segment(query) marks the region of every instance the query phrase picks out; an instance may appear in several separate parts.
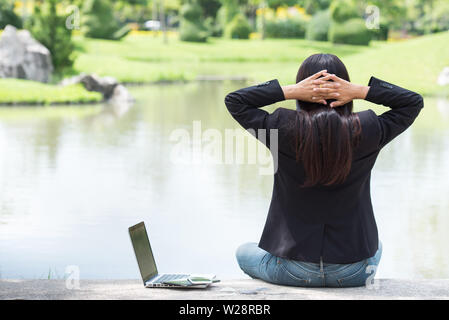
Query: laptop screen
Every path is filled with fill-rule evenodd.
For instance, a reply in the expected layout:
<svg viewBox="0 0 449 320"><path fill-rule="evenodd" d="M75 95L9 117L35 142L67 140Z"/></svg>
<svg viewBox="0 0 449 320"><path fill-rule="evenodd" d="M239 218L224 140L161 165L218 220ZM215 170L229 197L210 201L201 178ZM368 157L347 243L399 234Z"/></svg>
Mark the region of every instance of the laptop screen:
<svg viewBox="0 0 449 320"><path fill-rule="evenodd" d="M157 274L157 269L149 241L145 226L143 222L142 222L129 228L129 233L136 257L142 278L144 283L152 277Z"/></svg>

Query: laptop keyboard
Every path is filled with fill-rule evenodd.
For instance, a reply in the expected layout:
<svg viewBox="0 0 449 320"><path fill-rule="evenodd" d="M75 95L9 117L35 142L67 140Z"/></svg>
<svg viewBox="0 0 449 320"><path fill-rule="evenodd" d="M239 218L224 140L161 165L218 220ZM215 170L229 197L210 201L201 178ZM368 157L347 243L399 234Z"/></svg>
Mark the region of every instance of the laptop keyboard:
<svg viewBox="0 0 449 320"><path fill-rule="evenodd" d="M187 274L165 274L158 278L156 283L162 283L166 281L173 280L181 279L189 277L189 275Z"/></svg>

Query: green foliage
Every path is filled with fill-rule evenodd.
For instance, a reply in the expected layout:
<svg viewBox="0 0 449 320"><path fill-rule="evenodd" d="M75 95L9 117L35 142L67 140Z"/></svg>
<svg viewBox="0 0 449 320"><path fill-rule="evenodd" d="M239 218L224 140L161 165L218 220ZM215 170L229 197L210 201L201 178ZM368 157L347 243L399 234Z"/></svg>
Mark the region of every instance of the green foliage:
<svg viewBox="0 0 449 320"><path fill-rule="evenodd" d="M193 2L187 3L182 6L180 14L181 14L180 29L180 38L182 41L199 42L206 42L209 34L208 30L202 21L203 10L199 4L195 1Z"/></svg>
<svg viewBox="0 0 449 320"><path fill-rule="evenodd" d="M335 0L331 3L330 8L330 15L332 20L338 23L344 23L350 19L355 18L359 18L361 17L357 9L357 8L352 0Z"/></svg>
<svg viewBox="0 0 449 320"><path fill-rule="evenodd" d="M421 15L414 23L414 27L418 34L425 34L439 32L449 30L449 2L441 0L434 1L432 6L423 6L421 10L422 10Z"/></svg>
<svg viewBox="0 0 449 320"><path fill-rule="evenodd" d="M225 32L225 36L229 38L238 39L248 39L251 32L251 27L246 17L242 14L237 14L233 19L226 27Z"/></svg>
<svg viewBox="0 0 449 320"><path fill-rule="evenodd" d="M287 18L289 19L284 19L270 20L266 21L265 26L265 33L266 37L271 38L304 38L307 26L307 21L300 18Z"/></svg>
<svg viewBox="0 0 449 320"><path fill-rule="evenodd" d="M330 15L328 10L324 10L326 11L321 11L316 13L309 22L307 27L306 36L307 40L324 41L328 41L328 34L331 21L330 20Z"/></svg>
<svg viewBox="0 0 449 320"><path fill-rule="evenodd" d="M72 31L67 28L65 24L67 17L58 15L56 9L58 0L49 0L44 4L36 5L34 8L34 13L27 23L26 27L29 29L34 38L45 46L51 53L53 66L56 72L58 73L67 68L71 68L74 62L74 44L72 41Z"/></svg>
<svg viewBox="0 0 449 320"><path fill-rule="evenodd" d="M197 0L199 5L200 5L203 10L203 13L205 17L208 17L215 18L217 14L217 12L220 8L221 7L221 3L220 0Z"/></svg>
<svg viewBox="0 0 449 320"><path fill-rule="evenodd" d="M208 31L204 28L202 28L198 25L188 20L183 20L181 21L180 28L180 38L182 41L199 42L206 42L208 37Z"/></svg>
<svg viewBox="0 0 449 320"><path fill-rule="evenodd" d="M12 1L2 0L0 0L0 29L4 29L7 24L12 25L16 27L17 28L22 28L22 22L21 18L16 15L14 11L14 5Z"/></svg>
<svg viewBox="0 0 449 320"><path fill-rule="evenodd" d="M111 4L106 0L85 0L83 6L81 15L82 19L81 23L82 25L82 32L86 37L97 38L112 40L120 40L129 33L130 29L119 23L115 17Z"/></svg>
<svg viewBox="0 0 449 320"><path fill-rule="evenodd" d="M336 43L342 44L365 45L369 45L372 36L372 32L366 28L365 21L359 18L355 18L343 23L332 22L329 31L328 37L331 42Z"/></svg>
<svg viewBox="0 0 449 320"><path fill-rule="evenodd" d="M185 19L194 22L199 22L200 19L203 13L203 10L201 6L196 2L190 2L192 3L187 3L182 6L180 11L180 15Z"/></svg>
<svg viewBox="0 0 449 320"><path fill-rule="evenodd" d="M303 2L303 6L306 10L307 14L313 15L320 11L322 11L328 9L332 0L304 0Z"/></svg>
<svg viewBox="0 0 449 320"><path fill-rule="evenodd" d="M221 0L196 0L197 4L202 8L202 12L203 26L207 31L209 36L222 36L223 30L223 26L221 22L219 16L220 18L219 10L222 6Z"/></svg>
<svg viewBox="0 0 449 320"><path fill-rule="evenodd" d="M207 30L209 35L215 37L221 37L223 34L223 30L222 26L218 23L217 24L217 20L211 17L207 17L204 21L204 25Z"/></svg>
<svg viewBox="0 0 449 320"><path fill-rule="evenodd" d="M239 14L240 10L240 4L239 0L221 0L222 4L222 6L219 10L218 14L222 24L225 25L231 22L236 15Z"/></svg>
<svg viewBox="0 0 449 320"><path fill-rule="evenodd" d="M379 40L384 41L388 39L389 29L389 27L387 23L381 22L378 29L372 29L371 31L373 40Z"/></svg>
<svg viewBox="0 0 449 320"><path fill-rule="evenodd" d="M216 26L214 32L215 35L223 35L226 27L239 12L239 4L238 0L221 0L222 4L220 8L217 13L216 20Z"/></svg>
<svg viewBox="0 0 449 320"><path fill-rule="evenodd" d="M265 0L268 6L268 7L276 9L277 8L283 6L292 6L299 3L298 2L297 0Z"/></svg>

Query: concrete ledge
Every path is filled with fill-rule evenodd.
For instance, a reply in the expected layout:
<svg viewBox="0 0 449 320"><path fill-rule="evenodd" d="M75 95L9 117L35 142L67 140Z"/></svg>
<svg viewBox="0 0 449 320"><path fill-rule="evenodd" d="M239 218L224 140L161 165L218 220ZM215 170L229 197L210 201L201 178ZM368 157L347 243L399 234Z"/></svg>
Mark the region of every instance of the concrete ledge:
<svg viewBox="0 0 449 320"><path fill-rule="evenodd" d="M0 280L0 299L199 299L241 299L245 300L258 299L381 299L442 299L449 300L449 279L415 280L405 280L383 279L378 280L378 288L302 288L273 285L259 280L246 279L244 280L226 280L214 285L207 289L152 289L144 288L140 280L81 280L79 289L67 289L64 280Z"/></svg>

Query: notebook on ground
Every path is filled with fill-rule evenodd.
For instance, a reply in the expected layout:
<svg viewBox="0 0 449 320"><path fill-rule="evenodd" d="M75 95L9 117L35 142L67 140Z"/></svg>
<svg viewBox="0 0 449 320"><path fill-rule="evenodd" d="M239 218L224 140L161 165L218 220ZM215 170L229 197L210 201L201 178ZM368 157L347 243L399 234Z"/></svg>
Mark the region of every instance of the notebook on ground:
<svg viewBox="0 0 449 320"><path fill-rule="evenodd" d="M161 274L158 272L146 229L144 223L142 222L129 228L129 233L143 282L145 286L149 288L158 287L197 288L205 288L211 284L219 281L215 275L209 274Z"/></svg>

